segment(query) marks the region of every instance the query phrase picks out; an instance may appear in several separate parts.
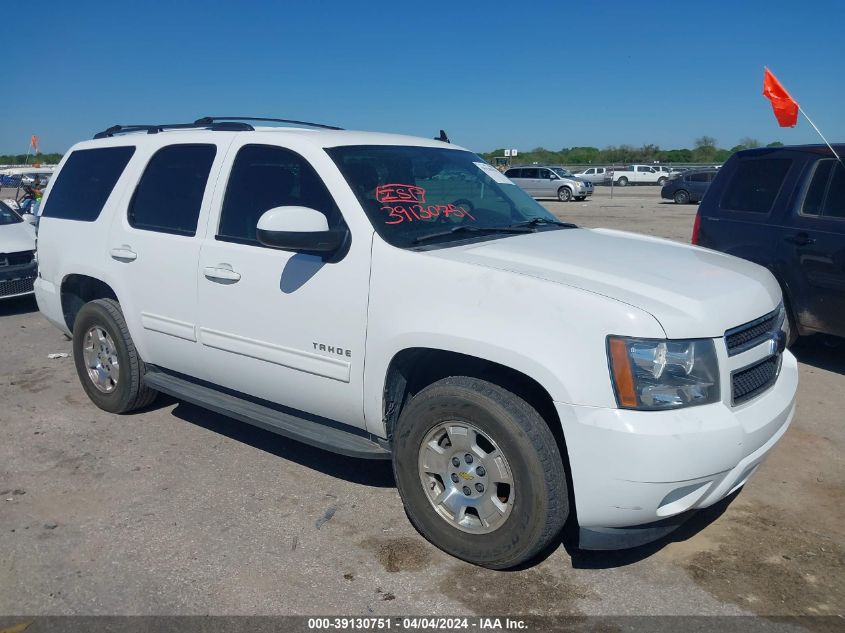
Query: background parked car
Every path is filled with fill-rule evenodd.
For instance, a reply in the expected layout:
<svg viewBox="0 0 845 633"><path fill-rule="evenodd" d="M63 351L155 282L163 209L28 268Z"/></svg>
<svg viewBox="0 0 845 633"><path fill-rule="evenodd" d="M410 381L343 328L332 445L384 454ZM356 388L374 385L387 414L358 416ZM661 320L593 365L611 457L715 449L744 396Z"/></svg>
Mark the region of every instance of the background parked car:
<svg viewBox="0 0 845 633"><path fill-rule="evenodd" d="M617 168L613 168L613 180L616 185L621 186L626 186L630 184L658 184L662 186L668 179L667 175L656 171L649 165L636 164Z"/></svg>
<svg viewBox="0 0 845 633"><path fill-rule="evenodd" d="M0 201L0 299L15 297L33 293L33 283L37 273L37 264L34 257L35 247L35 228L4 202Z"/></svg>
<svg viewBox="0 0 845 633"><path fill-rule="evenodd" d="M704 169L702 170L692 170L673 176L663 187L661 191L661 197L665 199L672 199L678 204L695 203L700 202L717 172L715 169Z"/></svg>
<svg viewBox="0 0 845 633"><path fill-rule="evenodd" d="M577 173L573 174L580 179L589 181L594 184L608 184L610 181L610 173L608 168L604 167L591 167Z"/></svg>
<svg viewBox="0 0 845 633"><path fill-rule="evenodd" d="M582 200L593 194L593 183L572 177L563 177L549 167L541 166L531 166L513 168L506 170L505 175L534 198L556 198L562 201L577 200Z"/></svg>
<svg viewBox="0 0 845 633"><path fill-rule="evenodd" d="M845 169L825 146L808 145L746 150L735 153L718 172L698 211L693 232L693 243L748 259L766 267L776 276L782 286L790 320L792 337L818 332L845 337ZM837 145L837 153L845 156L845 145Z"/></svg>

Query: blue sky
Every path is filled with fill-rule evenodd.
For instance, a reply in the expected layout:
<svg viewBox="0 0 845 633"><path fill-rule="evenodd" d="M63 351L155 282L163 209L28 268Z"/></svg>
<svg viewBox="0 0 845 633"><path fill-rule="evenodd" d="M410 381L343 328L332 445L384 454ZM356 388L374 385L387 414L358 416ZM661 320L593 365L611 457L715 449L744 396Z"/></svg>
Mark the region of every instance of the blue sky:
<svg viewBox="0 0 845 633"><path fill-rule="evenodd" d="M21 39L4 41L5 95L0 101L0 153L25 152L30 134L39 134L43 151L61 151L111 124L190 121L201 115L251 115L306 119L354 128L433 136L443 127L454 141L480 152L500 147L520 148L659 144L663 148L688 147L703 133L715 137L721 147L731 147L745 136L788 143L816 142L817 136L803 118L796 129L779 129L762 94L763 65L770 67L831 141L845 141L845 45L845 2L754 2L714 0L697 1L465 2L272 2L79 2L42 2L24 11L13 32Z"/></svg>

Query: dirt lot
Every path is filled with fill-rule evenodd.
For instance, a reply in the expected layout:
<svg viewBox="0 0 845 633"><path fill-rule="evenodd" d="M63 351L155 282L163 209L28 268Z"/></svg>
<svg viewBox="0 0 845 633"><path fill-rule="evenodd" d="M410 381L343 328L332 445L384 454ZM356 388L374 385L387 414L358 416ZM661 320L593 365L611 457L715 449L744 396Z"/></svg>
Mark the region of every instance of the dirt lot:
<svg viewBox="0 0 845 633"><path fill-rule="evenodd" d="M70 344L37 313L33 300L0 303L0 614L749 614L845 614L845 527L842 522L845 436L845 349L808 338L794 349L802 365L797 417L782 442L737 498L703 514L664 542L622 553L577 552L568 540L540 564L518 572L491 572L466 565L439 552L418 536L405 518L388 465L336 457L163 397L152 409L122 418L106 414L90 404L78 384L71 358L47 359L51 352L70 352ZM547 203L557 215L585 226L607 226L688 241L695 209L659 202L657 188L616 189L614 199L601 187L593 200L582 203Z"/></svg>

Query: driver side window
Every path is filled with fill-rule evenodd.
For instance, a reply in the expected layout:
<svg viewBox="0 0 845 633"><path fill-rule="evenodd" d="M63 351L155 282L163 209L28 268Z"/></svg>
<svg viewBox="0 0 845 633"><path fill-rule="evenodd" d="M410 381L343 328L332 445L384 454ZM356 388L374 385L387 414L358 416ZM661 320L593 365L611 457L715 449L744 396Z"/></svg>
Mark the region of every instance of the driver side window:
<svg viewBox="0 0 845 633"><path fill-rule="evenodd" d="M315 209L326 215L330 229L343 224L342 217L333 198L312 166L299 154L277 146L255 145L246 145L239 150L232 167L222 208L217 236L217 240L259 245L256 236L257 223L262 214L272 208L282 206L301 206Z"/></svg>

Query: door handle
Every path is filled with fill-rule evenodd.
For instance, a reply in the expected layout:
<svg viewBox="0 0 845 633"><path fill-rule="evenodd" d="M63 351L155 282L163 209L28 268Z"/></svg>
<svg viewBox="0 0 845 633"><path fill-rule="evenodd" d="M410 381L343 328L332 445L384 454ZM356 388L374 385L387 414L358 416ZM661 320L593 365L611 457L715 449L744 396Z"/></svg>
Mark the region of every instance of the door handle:
<svg viewBox="0 0 845 633"><path fill-rule="evenodd" d="M798 234L784 238L788 242L801 246L809 245L815 243L816 240L805 233L798 233Z"/></svg>
<svg viewBox="0 0 845 633"><path fill-rule="evenodd" d="M138 256L128 245L124 245L118 248L114 248L110 250L110 255L113 259L124 262L130 262L136 260Z"/></svg>
<svg viewBox="0 0 845 633"><path fill-rule="evenodd" d="M235 283L241 279L241 275L233 270L228 264L219 264L216 266L205 267L203 273L206 278L210 280L225 283Z"/></svg>

